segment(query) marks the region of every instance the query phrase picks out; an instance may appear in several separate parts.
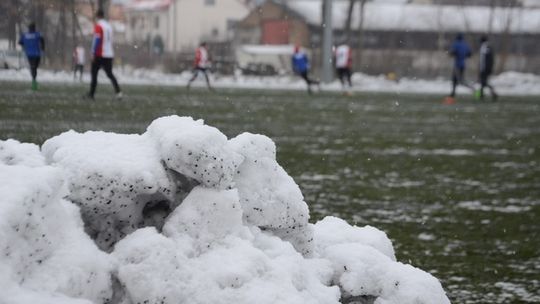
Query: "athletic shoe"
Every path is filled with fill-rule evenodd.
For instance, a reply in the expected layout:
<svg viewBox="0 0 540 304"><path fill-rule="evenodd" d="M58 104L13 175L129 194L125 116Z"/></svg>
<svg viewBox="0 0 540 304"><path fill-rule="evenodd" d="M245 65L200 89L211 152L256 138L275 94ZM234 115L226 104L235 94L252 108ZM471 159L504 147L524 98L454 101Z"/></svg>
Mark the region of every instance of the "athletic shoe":
<svg viewBox="0 0 540 304"><path fill-rule="evenodd" d="M36 80L33 80L32 83L32 89L33 91L37 91L38 89L38 84Z"/></svg>
<svg viewBox="0 0 540 304"><path fill-rule="evenodd" d="M483 98L483 97L480 90L475 90L474 93L474 97L478 100L484 99Z"/></svg>
<svg viewBox="0 0 540 304"><path fill-rule="evenodd" d="M450 105L455 103L455 98L451 96L449 96L445 98L443 103L446 105Z"/></svg>
<svg viewBox="0 0 540 304"><path fill-rule="evenodd" d="M123 98L123 93L122 92L118 92L117 94L116 92L116 99L118 100L122 100Z"/></svg>

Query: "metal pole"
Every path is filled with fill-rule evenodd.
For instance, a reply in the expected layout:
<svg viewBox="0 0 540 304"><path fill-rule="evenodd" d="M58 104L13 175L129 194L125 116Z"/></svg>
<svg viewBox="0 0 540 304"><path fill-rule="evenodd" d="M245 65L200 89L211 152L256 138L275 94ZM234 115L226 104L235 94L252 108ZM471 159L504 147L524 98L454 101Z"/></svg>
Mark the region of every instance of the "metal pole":
<svg viewBox="0 0 540 304"><path fill-rule="evenodd" d="M322 81L327 84L333 80L333 56L332 52L333 38L332 15L332 0L323 0L323 21L322 25L323 29L322 61Z"/></svg>

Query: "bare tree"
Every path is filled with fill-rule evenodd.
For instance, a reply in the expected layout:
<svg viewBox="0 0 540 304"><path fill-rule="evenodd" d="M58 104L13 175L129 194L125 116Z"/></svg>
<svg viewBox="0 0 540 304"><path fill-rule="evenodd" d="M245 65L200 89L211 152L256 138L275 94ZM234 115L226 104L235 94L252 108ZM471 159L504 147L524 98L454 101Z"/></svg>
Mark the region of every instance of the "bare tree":
<svg viewBox="0 0 540 304"><path fill-rule="evenodd" d="M515 14L518 13L518 17L522 10L518 8L516 3L512 1L508 3L508 6L504 10L504 26L503 30L501 34L501 46L498 58L499 58L496 71L499 73L503 72L510 52L511 51L509 47L510 45L511 31L514 20Z"/></svg>
<svg viewBox="0 0 540 304"><path fill-rule="evenodd" d="M357 58L358 66L361 66L362 62L362 56L364 36L365 11L365 6L368 0L358 0L360 1L359 14L358 37L358 44L356 58Z"/></svg>
<svg viewBox="0 0 540 304"><path fill-rule="evenodd" d="M470 23L468 17L466 13L466 7L465 1L467 0L459 0L459 6L463 16L463 19L465 27L465 31L466 33L470 33L471 32L471 28Z"/></svg>
<svg viewBox="0 0 540 304"><path fill-rule="evenodd" d="M344 27L346 41L350 41L349 40L351 36L351 26L353 13L355 4L356 4L357 0L349 0L347 14L347 16Z"/></svg>

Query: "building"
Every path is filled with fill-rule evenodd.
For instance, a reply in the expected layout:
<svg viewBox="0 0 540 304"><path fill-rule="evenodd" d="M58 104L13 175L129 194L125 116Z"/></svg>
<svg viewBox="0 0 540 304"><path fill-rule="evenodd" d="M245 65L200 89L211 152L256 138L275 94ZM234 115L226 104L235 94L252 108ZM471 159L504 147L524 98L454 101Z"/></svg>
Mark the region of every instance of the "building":
<svg viewBox="0 0 540 304"><path fill-rule="evenodd" d="M154 46L161 40L165 51L172 52L186 52L191 51L203 41L217 43L228 41L233 38L233 30L236 23L248 14L249 8L245 2L238 0L131 0L126 3L125 11L126 19L126 41L134 45L148 43Z"/></svg>
<svg viewBox="0 0 540 304"><path fill-rule="evenodd" d="M540 68L540 57L537 51L540 46L540 10L519 5L515 7L495 6L427 5L419 1L397 4L373 1L366 2L363 17L358 6L353 10L350 30L346 29L345 21L347 17L349 0L333 0L332 17L335 43L346 42L352 46L355 54L355 69L370 73L380 73L393 72L403 75L427 77L448 74L451 65L446 52L457 32L463 32L475 50L479 46L479 37L488 33L498 53L498 70L513 70L527 72L537 72ZM315 62L320 62L320 47L322 43L322 0L298 0L282 2L268 0L259 7L250 12L246 18L240 21L235 40L240 44L300 44L310 47L313 51ZM266 37L275 33L275 37Z"/></svg>
<svg viewBox="0 0 540 304"><path fill-rule="evenodd" d="M235 40L235 44L239 45L254 44L285 45L283 44L296 44L308 46L310 41L309 32L310 34L309 26L304 16L291 9L287 6L271 1L266 1L252 11L244 18L237 25Z"/></svg>

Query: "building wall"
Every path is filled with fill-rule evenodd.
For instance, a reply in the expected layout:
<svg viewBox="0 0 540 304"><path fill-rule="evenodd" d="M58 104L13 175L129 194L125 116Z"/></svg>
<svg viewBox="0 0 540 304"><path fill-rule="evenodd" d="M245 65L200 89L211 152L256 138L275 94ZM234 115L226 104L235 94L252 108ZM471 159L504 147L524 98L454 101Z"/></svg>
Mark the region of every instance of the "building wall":
<svg viewBox="0 0 540 304"><path fill-rule="evenodd" d="M267 1L260 6L254 9L239 23L235 32L235 43L239 45L244 44L298 44L308 47L310 39L308 25L297 15L270 1Z"/></svg>
<svg viewBox="0 0 540 304"><path fill-rule="evenodd" d="M167 51L184 52L191 51L203 41L212 42L220 42L228 40L232 38L232 31L234 24L243 18L248 14L248 9L242 2L235 0L175 0L168 11L169 19L177 22L171 22L167 38L168 43L167 46Z"/></svg>
<svg viewBox="0 0 540 304"><path fill-rule="evenodd" d="M165 11L128 11L126 14L126 40L128 43L136 45L137 43L144 47L143 43L152 42L158 34L163 40L165 45L165 50L169 47L167 39L170 23L169 14Z"/></svg>

